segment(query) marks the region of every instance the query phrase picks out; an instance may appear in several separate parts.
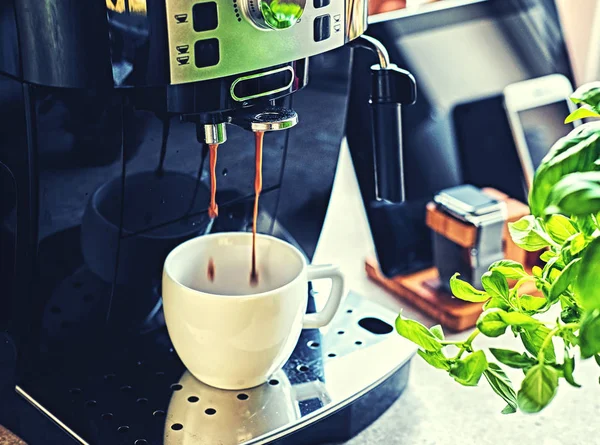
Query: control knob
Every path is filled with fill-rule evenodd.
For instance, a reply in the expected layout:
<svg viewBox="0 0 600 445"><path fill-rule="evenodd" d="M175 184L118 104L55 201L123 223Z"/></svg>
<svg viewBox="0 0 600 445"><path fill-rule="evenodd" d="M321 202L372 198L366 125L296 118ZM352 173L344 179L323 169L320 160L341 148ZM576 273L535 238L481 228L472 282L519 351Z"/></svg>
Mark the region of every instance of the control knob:
<svg viewBox="0 0 600 445"><path fill-rule="evenodd" d="M243 9L246 15L257 28L264 30L283 30L291 27L298 22L304 11L306 4L306 0L242 0Z"/></svg>

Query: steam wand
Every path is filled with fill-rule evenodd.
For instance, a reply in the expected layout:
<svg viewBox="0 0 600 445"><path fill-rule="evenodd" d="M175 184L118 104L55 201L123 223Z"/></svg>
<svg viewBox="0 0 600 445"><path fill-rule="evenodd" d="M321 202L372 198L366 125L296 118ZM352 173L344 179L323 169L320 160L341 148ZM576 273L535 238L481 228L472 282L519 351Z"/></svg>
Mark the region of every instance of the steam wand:
<svg viewBox="0 0 600 445"><path fill-rule="evenodd" d="M404 214L406 213L402 137L401 106L413 104L416 100L416 83L412 74L399 68L390 62L387 50L382 43L372 37L363 35L352 42L353 46L369 50L376 55L379 63L370 67L371 75L371 92L370 96L371 120L373 139L373 155L375 182L375 200L365 205L380 268L388 278L402 272L402 266L409 259L403 258L404 252L396 247L403 245L403 237L410 237L409 225Z"/></svg>
<svg viewBox="0 0 600 445"><path fill-rule="evenodd" d="M402 150L401 106L414 104L416 100L416 81L410 72L399 68L394 64L390 63L388 52L381 42L369 36L363 35L352 42L353 46L363 48L372 52L377 56L379 63L371 67L371 92L370 99L373 134L374 158L376 185L375 183L377 199L399 204L405 200L404 174Z"/></svg>

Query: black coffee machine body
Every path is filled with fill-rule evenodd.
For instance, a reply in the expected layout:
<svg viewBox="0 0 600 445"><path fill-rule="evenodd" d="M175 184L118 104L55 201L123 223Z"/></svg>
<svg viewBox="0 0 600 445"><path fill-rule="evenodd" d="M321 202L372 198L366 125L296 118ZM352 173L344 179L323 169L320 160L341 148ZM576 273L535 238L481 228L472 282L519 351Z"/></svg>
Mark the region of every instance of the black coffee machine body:
<svg viewBox="0 0 600 445"><path fill-rule="evenodd" d="M309 256L316 243L326 208L346 113L333 113L312 100L336 90L314 71L316 90L292 104L295 94L308 84L309 58L354 42L378 54L381 63L373 68L373 116L383 130L392 121L392 136L379 136L392 155L392 163L380 152L379 194L402 200L399 104L414 101L413 77L389 63L384 49L371 39L357 39L366 30L366 2L359 0L296 0L288 2L244 0L95 0L87 2L10 0L0 4L0 160L0 328L16 347L15 381L34 399L59 400L64 396L47 388L73 387L72 397L78 396L76 379L98 364L92 358L131 355L143 346L130 340L153 335L152 347L163 346L173 355L161 314L160 277L164 258L173 247L190 238L217 231L247 231L251 225L254 169L253 131L292 128L298 120L307 126L266 135L259 229L293 241L299 237ZM291 201L314 208L314 203L299 194L297 179L310 183L304 161L321 157L318 185L312 185L313 194L324 194L315 230L307 235L303 226L288 230L282 222L295 219L294 213L282 214ZM207 214L209 200L208 143L220 144L217 173L219 218L212 221ZM349 72L349 51L339 50L334 56L340 72ZM345 109L347 89L329 97L331 107ZM330 148L324 150L305 138L329 136ZM102 372L107 381L115 377L108 364ZM151 349L145 355L162 361ZM325 122L324 134L314 131ZM125 345L117 355L115 345Z"/></svg>
<svg viewBox="0 0 600 445"><path fill-rule="evenodd" d="M303 1L285 3L292 7L272 15L260 13L252 0L206 2L183 0L95 1L78 4L59 0L47 2L3 1L0 58L2 112L0 160L2 164L2 279L10 291L2 293L2 326L9 326L19 344L46 322L48 311L65 315L62 325L81 321L68 319L69 301L52 304L53 295L64 295L66 272L84 300L112 305L90 311L97 317L102 312L118 318L120 301L128 300L124 324L143 323L157 302L156 283L149 278L158 276L165 253L183 240L210 230L245 230L249 222L245 206L252 194L253 158L252 136L234 127L230 132L231 141L220 150L218 186L222 215L213 225L207 218L206 143L225 143L229 122L250 130L260 123L294 125L298 116L288 107L289 96L308 83L308 57L334 49L359 36L366 27L366 3L360 1L311 3ZM272 207L277 198L271 197L282 181L284 133L266 137L264 209ZM85 291L89 272L98 281ZM145 289L128 289L144 282ZM128 296L119 298L121 286Z"/></svg>

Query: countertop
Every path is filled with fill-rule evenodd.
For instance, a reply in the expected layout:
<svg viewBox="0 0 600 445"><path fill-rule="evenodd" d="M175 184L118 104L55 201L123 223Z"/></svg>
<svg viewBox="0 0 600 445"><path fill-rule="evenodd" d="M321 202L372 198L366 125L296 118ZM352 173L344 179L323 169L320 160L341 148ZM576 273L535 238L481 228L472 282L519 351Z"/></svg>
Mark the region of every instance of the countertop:
<svg viewBox="0 0 600 445"><path fill-rule="evenodd" d="M347 443L347 445L379 444L383 445L406 444L479 444L532 444L549 445L572 444L600 444L597 424L600 411L600 369L592 359L576 363L575 379L583 388L573 388L561 379L558 393L551 405L538 414L523 414L501 415L505 404L491 389L483 378L477 387L464 387L453 381L445 372L432 368L418 356L413 359L408 387L394 405L369 427ZM429 326L436 323L367 279L364 267L364 259L374 254L374 247L347 146L343 143L331 201L313 263L337 263L344 272L348 288L397 312L402 309L405 316L416 319ZM518 345L511 333L495 339L479 336L474 343L475 347ZM509 374L516 389L520 386L522 371L510 370ZM451 338L466 338L470 332L447 336Z"/></svg>

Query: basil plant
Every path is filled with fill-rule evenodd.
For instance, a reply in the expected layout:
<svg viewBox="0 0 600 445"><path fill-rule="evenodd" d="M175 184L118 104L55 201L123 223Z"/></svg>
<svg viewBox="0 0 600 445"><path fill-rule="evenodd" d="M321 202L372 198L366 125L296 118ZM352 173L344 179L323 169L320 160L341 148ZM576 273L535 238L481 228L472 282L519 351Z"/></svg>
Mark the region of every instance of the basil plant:
<svg viewBox="0 0 600 445"><path fill-rule="evenodd" d="M514 413L518 410L529 413L539 412L551 402L561 381L577 387L574 356L579 355L583 360L592 358L600 365L600 122L593 121L579 126L554 144L536 171L529 198L531 214L509 225L510 235L516 244L527 251L541 251L540 260L543 268L536 266L529 272L518 262L505 260L493 263L481 278L482 292L461 279L457 273L449 284L455 297L470 302L482 302L484 310L477 321L475 330L464 341L447 341L439 324L429 329L417 322L399 315L396 321L396 332L419 346L418 354L429 364L446 372L461 385L476 386L483 376L495 393L507 403L502 413ZM600 81L580 87L570 99L580 107L567 118L566 122L587 118L600 118ZM475 341L478 336L498 337L508 332L524 345L519 351L498 348L478 349ZM518 389L512 384L502 367L518 368L525 374ZM519 290L525 282L533 282L542 296L526 295ZM556 320L544 314L556 305L560 314Z"/></svg>

